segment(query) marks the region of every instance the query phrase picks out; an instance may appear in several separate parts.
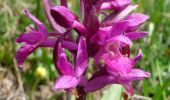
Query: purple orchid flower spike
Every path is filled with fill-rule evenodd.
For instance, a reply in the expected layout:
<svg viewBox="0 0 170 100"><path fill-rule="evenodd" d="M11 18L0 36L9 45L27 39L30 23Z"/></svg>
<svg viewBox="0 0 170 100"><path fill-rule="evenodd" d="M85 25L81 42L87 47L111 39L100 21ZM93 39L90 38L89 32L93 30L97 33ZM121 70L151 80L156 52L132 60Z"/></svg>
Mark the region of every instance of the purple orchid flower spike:
<svg viewBox="0 0 170 100"><path fill-rule="evenodd" d="M20 67L27 57L34 51L39 47L49 47L53 48L53 62L56 68L60 75L58 77L53 87L57 90L64 89L69 92L75 88L77 95L76 100L85 100L86 94L89 92L96 91L109 84L119 84L123 85L128 93L132 95L134 94L133 86L132 85L132 81L139 80L150 77L149 73L137 68L134 68L135 64L142 56L141 49L135 58L130 58L130 46L134 43L131 41L147 36L148 32L142 31L138 31L138 29L143 23L150 18L146 15L138 13L133 13L131 12L139 6L135 5L131 5L131 0L80 0L80 4L81 14L82 20L68 8L67 0L60 0L60 5L54 5L51 0L42 0L47 18L53 29L52 33L48 31L44 24L35 17L27 10L25 10L26 15L32 20L33 20L37 28L27 27L25 32L18 37L16 41L23 44L19 49L16 54L17 61ZM88 61L89 57L94 58L95 71L90 79L86 80L85 76L88 65ZM72 65L68 60L65 53L63 48L68 49L75 58ZM75 30L77 32L77 36L73 38L72 30ZM104 14L104 18L98 17L99 14ZM109 10L109 12L106 11Z"/></svg>
<svg viewBox="0 0 170 100"><path fill-rule="evenodd" d="M46 28L44 24L41 22L35 17L27 10L25 10L25 14L31 19L33 20L36 25L38 29L38 30L35 29L31 27L27 27L26 32L25 32L19 36L16 40L18 43L24 43L19 49L16 54L16 58L19 66L22 67L23 63L27 57L28 56L33 52L39 47L54 47L55 43L57 39L58 38L48 38L54 35L53 33L49 33ZM65 40L62 42L62 46L71 50L76 50L77 48L77 44L76 44L72 42L66 41ZM56 33L55 34L56 36Z"/></svg>
<svg viewBox="0 0 170 100"><path fill-rule="evenodd" d="M100 89L105 86L109 84L122 84L125 88L126 91L132 95L134 94L133 86L132 88L131 82L135 80L139 80L150 77L150 73L144 71L140 69L133 68L136 61L141 58L142 54L141 55L141 50L140 50L138 55L132 59L131 59L126 56L118 54L116 54L112 52L108 53L103 55L103 59L106 65L105 67L107 71L107 74L101 74L101 75L94 78L90 80L89 81L85 86L85 88L84 88L86 92L96 91L96 90ZM102 84L96 85L96 82Z"/></svg>
<svg viewBox="0 0 170 100"><path fill-rule="evenodd" d="M77 53L77 55L75 67L70 63L69 63L63 50L60 43L58 46L58 58L59 56L57 64L59 66L56 66L61 75L59 77L56 81L54 87L54 88L58 90L59 89L67 89L65 90L69 89L69 90L74 88L78 85L84 85L86 82L83 74L84 74L85 71L88 65L88 57L86 49L86 45L85 38L83 37L81 37L79 43Z"/></svg>

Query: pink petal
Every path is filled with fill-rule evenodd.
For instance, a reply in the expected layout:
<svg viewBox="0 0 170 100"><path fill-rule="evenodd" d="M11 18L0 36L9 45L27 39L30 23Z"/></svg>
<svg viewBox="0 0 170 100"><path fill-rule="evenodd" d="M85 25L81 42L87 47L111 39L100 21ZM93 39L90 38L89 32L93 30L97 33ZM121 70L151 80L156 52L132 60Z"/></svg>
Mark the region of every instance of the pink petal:
<svg viewBox="0 0 170 100"><path fill-rule="evenodd" d="M76 18L74 14L67 8L64 6L56 6L50 9L52 10L50 11L53 18L54 18L55 22L56 22L60 25L66 28L68 28L72 27L73 24Z"/></svg>
<svg viewBox="0 0 170 100"><path fill-rule="evenodd" d="M58 49L58 59L57 66L58 64L57 69L60 71L58 72L62 72L60 73L64 75L69 75L74 76L74 71L73 67L71 63L69 63L63 50L61 46L61 44L59 44Z"/></svg>
<svg viewBox="0 0 170 100"><path fill-rule="evenodd" d="M46 28L45 25L34 16L29 12L30 11L26 9L25 12L25 13L28 17L34 21L39 30L40 31L44 34L47 35L48 33Z"/></svg>
<svg viewBox="0 0 170 100"><path fill-rule="evenodd" d="M132 40L136 40L137 39L142 38L148 35L148 32L129 32L124 35L126 36Z"/></svg>
<svg viewBox="0 0 170 100"><path fill-rule="evenodd" d="M126 78L132 81L135 80L139 80L150 77L150 73L148 72L146 72L140 69L132 69L130 73L126 76Z"/></svg>
<svg viewBox="0 0 170 100"><path fill-rule="evenodd" d="M125 18L125 20L129 20L130 21L127 31L134 31L142 24L147 20L150 19L148 18L150 17L143 14L137 13L133 13L131 14Z"/></svg>
<svg viewBox="0 0 170 100"><path fill-rule="evenodd" d="M109 84L114 83L115 79L115 78L111 76L105 76L107 75L103 76L97 77L91 80L86 84L84 88L85 92L91 92L96 91L104 87Z"/></svg>
<svg viewBox="0 0 170 100"><path fill-rule="evenodd" d="M131 3L131 0L113 0L115 1L111 1L111 4L115 9L120 10L125 7Z"/></svg>
<svg viewBox="0 0 170 100"><path fill-rule="evenodd" d="M118 35L123 34L123 32L125 32L128 26L129 22L130 21L125 20L124 21L120 21L113 23L111 30L109 32L108 37L112 37Z"/></svg>
<svg viewBox="0 0 170 100"><path fill-rule="evenodd" d="M27 57L28 56L38 47L36 45L32 45L24 44L24 45L20 47L17 51L16 56L17 62L20 68L21 66L22 68L22 66L24 62Z"/></svg>
<svg viewBox="0 0 170 100"><path fill-rule="evenodd" d="M109 30L108 31L104 30L106 29L100 28L97 33L96 32L90 40L90 42L96 44L101 44L99 45L103 44L106 39L107 34Z"/></svg>
<svg viewBox="0 0 170 100"><path fill-rule="evenodd" d="M75 72L77 77L81 76L84 72L86 69L88 65L88 55L86 49L86 42L84 37L81 37L79 43L78 48L76 61L76 65Z"/></svg>
<svg viewBox="0 0 170 100"><path fill-rule="evenodd" d="M69 41L65 41L64 39L61 43L63 48L66 48L70 50L77 50L78 46L76 43Z"/></svg>
<svg viewBox="0 0 170 100"><path fill-rule="evenodd" d="M77 50L78 46L76 43L69 41L63 40L61 43L62 47L70 50ZM48 38L48 39L44 41L44 42L40 44L40 47L54 47L57 40L56 38Z"/></svg>
<svg viewBox="0 0 170 100"><path fill-rule="evenodd" d="M111 24L117 21L123 20L128 14L138 7L137 5L130 5L128 6L124 9L120 11L115 12L106 17L103 23L101 24L105 26L106 25L113 25Z"/></svg>
<svg viewBox="0 0 170 100"><path fill-rule="evenodd" d="M54 88L57 90L64 89L75 88L78 83L77 79L75 77L67 75L63 75L59 77L56 81L54 85Z"/></svg>
<svg viewBox="0 0 170 100"><path fill-rule="evenodd" d="M79 76L79 81L78 85L83 86L85 86L87 83L88 82L84 75L83 74L80 78Z"/></svg>
<svg viewBox="0 0 170 100"><path fill-rule="evenodd" d="M132 59L135 63L136 62L140 59L141 59L143 55L141 49L139 49L139 51L137 55L138 56L136 56Z"/></svg>
<svg viewBox="0 0 170 100"><path fill-rule="evenodd" d="M38 46L42 47L54 47L57 40L57 38L49 38L47 39Z"/></svg>
<svg viewBox="0 0 170 100"><path fill-rule="evenodd" d="M87 31L84 25L77 21L74 21L73 26L72 24L72 28L74 28L77 32L80 36L81 35L85 36L87 33Z"/></svg>
<svg viewBox="0 0 170 100"><path fill-rule="evenodd" d="M119 21L123 19L131 12L139 6L136 5L130 5L128 6L123 10L116 15L112 20L113 21Z"/></svg>
<svg viewBox="0 0 170 100"><path fill-rule="evenodd" d="M102 10L111 10L115 9L116 10L120 10L130 4L132 2L129 0L116 0L112 1L110 0L110 2L104 2L101 7Z"/></svg>
<svg viewBox="0 0 170 100"><path fill-rule="evenodd" d="M50 9L54 6L51 1L52 0L43 0L43 3L46 15L48 20L53 28L60 33L63 33L67 30L61 26L57 24L53 18L50 13Z"/></svg>
<svg viewBox="0 0 170 100"><path fill-rule="evenodd" d="M22 34L18 37L17 36L16 42L20 42L19 43L23 42L31 45L34 44L43 42L47 37L41 33L36 31L31 31L33 32L26 32Z"/></svg>
<svg viewBox="0 0 170 100"><path fill-rule="evenodd" d="M94 72L91 78L90 77L89 81L93 79L101 76L105 76L110 75L107 70L106 67L107 66L103 66L99 65L98 66L97 65L98 69L95 73Z"/></svg>
<svg viewBox="0 0 170 100"><path fill-rule="evenodd" d="M132 41L127 37L123 35L117 35L119 36L115 36L107 40L106 43L115 43L113 42L118 43L124 46L128 45L132 45Z"/></svg>
<svg viewBox="0 0 170 100"><path fill-rule="evenodd" d="M124 76L122 75L127 75L127 72L128 74L131 70L133 66L133 63L130 58L122 56L123 55L109 54L104 54L104 56L102 57L107 66L107 71L111 74L115 76L120 75Z"/></svg>

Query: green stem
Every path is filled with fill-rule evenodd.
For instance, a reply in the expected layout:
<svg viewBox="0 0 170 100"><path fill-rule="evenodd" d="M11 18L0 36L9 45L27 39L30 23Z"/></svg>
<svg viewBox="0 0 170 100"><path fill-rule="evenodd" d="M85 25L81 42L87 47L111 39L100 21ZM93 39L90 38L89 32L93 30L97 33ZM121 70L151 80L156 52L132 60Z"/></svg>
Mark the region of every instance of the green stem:
<svg viewBox="0 0 170 100"><path fill-rule="evenodd" d="M40 10L40 6L41 0L37 0L37 4L36 13L37 18L39 18L39 17L40 13L39 15Z"/></svg>
<svg viewBox="0 0 170 100"><path fill-rule="evenodd" d="M71 100L71 94L70 93L66 91L66 100Z"/></svg>

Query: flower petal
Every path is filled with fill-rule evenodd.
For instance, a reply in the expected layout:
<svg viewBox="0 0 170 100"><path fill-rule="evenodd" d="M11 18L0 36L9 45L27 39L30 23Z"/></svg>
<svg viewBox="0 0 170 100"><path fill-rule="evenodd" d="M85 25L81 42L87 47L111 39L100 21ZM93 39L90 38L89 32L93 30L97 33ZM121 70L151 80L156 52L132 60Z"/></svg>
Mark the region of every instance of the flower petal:
<svg viewBox="0 0 170 100"><path fill-rule="evenodd" d="M33 32L26 32L22 34L18 37L17 36L16 42L21 43L22 42L32 45L38 43L40 43L46 39L47 37L42 34L42 33L35 31L31 31Z"/></svg>
<svg viewBox="0 0 170 100"><path fill-rule="evenodd" d="M132 40L136 40L137 39L142 38L148 35L148 32L129 32L124 35L126 36Z"/></svg>
<svg viewBox="0 0 170 100"><path fill-rule="evenodd" d="M136 62L140 59L141 59L143 55L141 49L139 49L139 51L137 55L138 56L136 56L132 59L135 63Z"/></svg>
<svg viewBox="0 0 170 100"><path fill-rule="evenodd" d="M57 66L58 64L57 69L60 71L58 72L62 72L60 73L64 75L69 75L74 76L74 71L73 67L71 63L69 63L63 50L61 46L61 44L59 44L58 47L58 57Z"/></svg>
<svg viewBox="0 0 170 100"><path fill-rule="evenodd" d="M54 47L57 40L56 38L47 38L46 40L42 42L39 46L42 47Z"/></svg>
<svg viewBox="0 0 170 100"><path fill-rule="evenodd" d="M89 81L97 77L110 75L107 70L106 67L107 66L103 66L99 65L98 66L97 65L98 69L95 73L94 72L91 78L90 77Z"/></svg>
<svg viewBox="0 0 170 100"><path fill-rule="evenodd" d="M86 49L86 42L84 37L81 37L79 43L78 48L76 61L76 65L75 72L77 77L81 76L84 72L86 69L88 65L88 55Z"/></svg>
<svg viewBox="0 0 170 100"><path fill-rule="evenodd" d="M111 10L115 9L116 10L120 10L130 4L132 2L129 0L116 0L112 1L110 0L110 2L104 2L101 7L102 10Z"/></svg>
<svg viewBox="0 0 170 100"><path fill-rule="evenodd" d="M91 80L86 84L84 88L85 92L92 92L100 89L104 87L109 84L114 83L115 79L114 77L110 76L106 75L108 76L103 76L97 77Z"/></svg>
<svg viewBox="0 0 170 100"><path fill-rule="evenodd" d="M90 40L91 43L98 44L100 45L103 44L106 39L108 31L111 29L109 28L105 29L103 28L99 28L98 32L94 34Z"/></svg>
<svg viewBox="0 0 170 100"><path fill-rule="evenodd" d="M79 81L78 85L83 86L85 86L87 83L88 82L84 75L83 74L80 78L79 76Z"/></svg>
<svg viewBox="0 0 170 100"><path fill-rule="evenodd" d="M87 31L84 25L77 21L74 21L73 26L72 24L72 28L74 28L77 32L80 36L81 35L85 36L87 33Z"/></svg>
<svg viewBox="0 0 170 100"><path fill-rule="evenodd" d="M109 54L104 54L103 57L102 57L107 66L105 67L107 67L107 71L111 74L115 76L122 75L122 76L125 75L130 72L133 66L134 66L133 62L130 58L122 56L122 55L113 54L111 53L107 53Z"/></svg>
<svg viewBox="0 0 170 100"><path fill-rule="evenodd" d="M133 13L131 14L125 18L125 20L129 20L130 21L127 31L134 31L142 24L147 20L149 19L149 16L143 14L137 13Z"/></svg>
<svg viewBox="0 0 170 100"><path fill-rule="evenodd" d="M34 16L28 11L30 10L25 9L25 13L29 18L33 20L39 30L40 31L42 31L40 32L47 35L47 33L48 33L46 28L45 25Z"/></svg>
<svg viewBox="0 0 170 100"><path fill-rule="evenodd" d="M55 21L56 22L60 25L66 28L68 28L72 27L73 24L76 18L74 14L67 8L64 6L54 6L56 7L52 7L50 11L51 14Z"/></svg>
<svg viewBox="0 0 170 100"><path fill-rule="evenodd" d="M20 47L17 51L16 56L17 62L20 68L21 66L22 68L22 66L24 62L27 57L28 56L38 47L36 45L32 45L24 44L24 45Z"/></svg>
<svg viewBox="0 0 170 100"><path fill-rule="evenodd" d="M67 41L63 40L61 43L63 48L66 48L70 50L77 50L78 46L79 45L73 42L69 41Z"/></svg>
<svg viewBox="0 0 170 100"><path fill-rule="evenodd" d="M130 5L128 6L124 9L123 10L114 12L105 18L105 19L101 26L107 26L105 25L109 26L113 24L114 22L122 20L131 12L139 6L136 5Z"/></svg>
<svg viewBox="0 0 170 100"><path fill-rule="evenodd" d="M119 36L115 36L107 40L106 43L113 43L114 42L119 43L123 46L130 45L132 45L132 41L127 37L123 35L117 35Z"/></svg>
<svg viewBox="0 0 170 100"><path fill-rule="evenodd" d="M54 85L54 87L56 90L65 89L75 88L78 83L77 79L75 77L67 75L63 75L59 77L56 81Z"/></svg>
<svg viewBox="0 0 170 100"><path fill-rule="evenodd" d="M124 33L127 28L129 23L129 21L127 20L123 20L125 21L120 21L113 23L112 27L108 34L108 38L118 35L123 34L123 31Z"/></svg>
<svg viewBox="0 0 170 100"><path fill-rule="evenodd" d="M63 40L61 43L62 47L70 50L77 50L78 46L76 43L69 41ZM48 39L44 41L44 42L39 45L41 47L54 47L57 40L56 38L48 38Z"/></svg>
<svg viewBox="0 0 170 100"><path fill-rule="evenodd" d="M66 32L66 29L61 26L57 24L51 15L50 10L54 5L52 4L51 0L43 0L43 3L46 15L49 22L54 29L60 33L62 33Z"/></svg>
<svg viewBox="0 0 170 100"><path fill-rule="evenodd" d="M139 80L150 77L150 73L148 72L146 72L140 69L132 69L130 73L126 76L127 79L131 81L138 80Z"/></svg>

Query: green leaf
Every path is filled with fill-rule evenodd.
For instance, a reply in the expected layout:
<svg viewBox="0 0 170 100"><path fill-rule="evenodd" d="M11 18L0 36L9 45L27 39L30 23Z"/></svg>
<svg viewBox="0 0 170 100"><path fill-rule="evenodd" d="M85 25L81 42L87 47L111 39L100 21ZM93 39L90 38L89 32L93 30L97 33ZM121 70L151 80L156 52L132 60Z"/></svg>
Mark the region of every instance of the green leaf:
<svg viewBox="0 0 170 100"><path fill-rule="evenodd" d="M103 95L101 100L121 100L121 96L123 88L121 85L115 84L113 85L111 85L108 90L104 91L104 95Z"/></svg>
<svg viewBox="0 0 170 100"><path fill-rule="evenodd" d="M160 97L164 91L168 88L169 85L170 87L170 76L167 80L166 78L166 81L163 82L163 85L159 86L156 93L155 94L153 98L153 100L160 100Z"/></svg>

